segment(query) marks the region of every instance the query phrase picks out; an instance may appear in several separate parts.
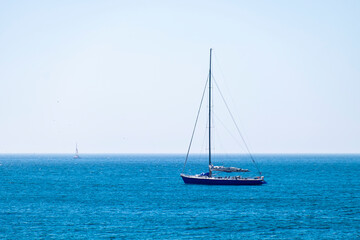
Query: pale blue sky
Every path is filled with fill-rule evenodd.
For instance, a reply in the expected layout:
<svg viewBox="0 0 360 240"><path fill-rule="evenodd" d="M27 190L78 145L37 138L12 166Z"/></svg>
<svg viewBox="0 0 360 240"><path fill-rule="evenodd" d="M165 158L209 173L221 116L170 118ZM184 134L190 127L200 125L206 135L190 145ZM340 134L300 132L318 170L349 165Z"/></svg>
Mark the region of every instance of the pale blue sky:
<svg viewBox="0 0 360 240"><path fill-rule="evenodd" d="M214 74L219 83L223 82L236 116L251 148L254 153L360 153L360 1L355 1L37 1L0 1L0 153L73 153L77 141L80 152L93 153L185 153L191 133L208 68L209 47L213 48L215 53ZM231 146L230 140L225 137L221 145Z"/></svg>

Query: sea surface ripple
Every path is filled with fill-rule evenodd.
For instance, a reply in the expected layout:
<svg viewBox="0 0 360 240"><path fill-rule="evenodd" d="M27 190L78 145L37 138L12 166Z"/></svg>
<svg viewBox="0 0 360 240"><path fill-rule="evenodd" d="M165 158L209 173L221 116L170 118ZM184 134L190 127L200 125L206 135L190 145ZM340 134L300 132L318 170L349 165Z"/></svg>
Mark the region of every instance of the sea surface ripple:
<svg viewBox="0 0 360 240"><path fill-rule="evenodd" d="M183 155L85 155L80 159L74 159L69 155L0 155L0 239L360 239L360 155L255 155L267 183L261 186L219 186L185 185L179 175L184 161ZM246 156L215 156L213 160L223 165L253 169ZM186 172L199 173L206 171L207 163L201 158L193 157L187 164Z"/></svg>

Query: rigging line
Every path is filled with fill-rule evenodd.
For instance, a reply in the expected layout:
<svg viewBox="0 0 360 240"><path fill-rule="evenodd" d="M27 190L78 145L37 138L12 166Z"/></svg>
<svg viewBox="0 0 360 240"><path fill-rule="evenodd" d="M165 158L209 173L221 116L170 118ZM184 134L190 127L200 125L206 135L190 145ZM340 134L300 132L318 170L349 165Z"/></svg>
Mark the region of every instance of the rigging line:
<svg viewBox="0 0 360 240"><path fill-rule="evenodd" d="M187 162L191 146L193 139L197 124L201 109L202 104L207 87L208 82L209 78L207 78L205 86L203 92L199 108L198 110L196 119L192 134L190 142L186 156L186 159L183 167L182 172L183 173Z"/></svg>
<svg viewBox="0 0 360 240"><path fill-rule="evenodd" d="M205 124L203 139L200 151L201 153L201 159L199 160L203 161L208 160L208 148L206 140L206 137L208 133L208 126L209 120L210 119L206 118L206 126Z"/></svg>
<svg viewBox="0 0 360 240"><path fill-rule="evenodd" d="M230 92L229 87L227 84L226 78L222 68L220 64L220 62L218 58L217 57L216 53L213 53L215 61L212 61L217 64L217 66L220 71L223 81L222 81L224 85L225 86L227 91ZM231 93L229 96L230 100L230 104L233 104L237 109L236 105L237 106L236 102L232 96ZM214 80L215 82L215 79L213 75ZM249 153L250 155L250 150ZM235 114L236 116L236 113ZM238 120L238 117L237 118ZM246 133L245 134L246 136Z"/></svg>
<svg viewBox="0 0 360 240"><path fill-rule="evenodd" d="M251 159L258 171L261 177L261 172L252 155L247 144L233 116L221 91L217 83L214 78L214 80L215 84L219 92L221 97L224 102L227 109L232 119L239 134L242 140L243 141L247 151L248 152Z"/></svg>
<svg viewBox="0 0 360 240"><path fill-rule="evenodd" d="M228 156L227 151L224 146L223 142L221 141L221 137L219 133L219 131L214 131L216 136L217 136L217 142L219 146L222 150L224 150L223 154L222 152L221 154L227 156Z"/></svg>
<svg viewBox="0 0 360 240"><path fill-rule="evenodd" d="M216 63L218 68L221 71L219 71L222 77L222 83L223 83L225 87L227 92L231 93L229 86L227 84L227 78L226 78L222 68L220 64L220 62L217 57L216 53L213 54L215 59L214 63ZM238 109L236 102L232 96L233 95L229 94L228 97L229 100L230 98L230 105L231 103L234 107L235 105L235 109ZM235 113L235 115L239 115L237 114ZM237 119L239 119L238 116Z"/></svg>
<svg viewBox="0 0 360 240"><path fill-rule="evenodd" d="M246 152L246 151L243 147L241 143L239 142L238 138L236 138L226 126L220 119L217 115L217 114L214 113L214 115L218 122L219 121L223 127L228 133L235 141L239 146L242 150Z"/></svg>
<svg viewBox="0 0 360 240"><path fill-rule="evenodd" d="M214 54L215 61L213 62L216 62L217 65L219 70L220 70L221 75L223 79L224 86L225 86L227 91L230 92L229 89L228 84L227 86L226 78L223 72L222 68L220 64L220 62L217 57L215 53ZM232 101L233 104L235 102L230 94L229 98L230 96L230 100Z"/></svg>
<svg viewBox="0 0 360 240"><path fill-rule="evenodd" d="M215 133L216 135L220 146L224 152L220 154L226 157L224 158L226 159L230 159L230 157L229 153L225 147L224 146L223 142L221 140L220 136L219 131L215 131ZM222 164L224 164L223 162Z"/></svg>
<svg viewBox="0 0 360 240"><path fill-rule="evenodd" d="M205 150L209 150L205 147L205 142L207 134L208 126L208 118L207 121L203 137L203 139L200 151L202 152L200 153L204 153L207 151Z"/></svg>

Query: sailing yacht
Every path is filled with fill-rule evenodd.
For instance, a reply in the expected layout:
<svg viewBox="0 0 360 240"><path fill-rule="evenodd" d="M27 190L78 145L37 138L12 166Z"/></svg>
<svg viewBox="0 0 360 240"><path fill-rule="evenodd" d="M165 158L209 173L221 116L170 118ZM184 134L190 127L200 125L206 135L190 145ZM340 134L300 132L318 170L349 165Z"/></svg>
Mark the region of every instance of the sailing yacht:
<svg viewBox="0 0 360 240"><path fill-rule="evenodd" d="M76 143L76 148L74 157L72 158L76 159L80 159L80 156L79 156L77 144Z"/></svg>
<svg viewBox="0 0 360 240"><path fill-rule="evenodd" d="M212 76L211 68L212 54L212 49L210 49L210 63L208 79L209 89L208 129L208 172L195 175L190 175L184 174L185 167L189 156L189 153L194 135L195 130L201 107L204 96L205 91L204 91L200 106L196 120L190 143L186 157L185 162L181 176L185 184L194 184L217 185L261 185L265 183L264 178L256 164L254 159L246 145L244 140L245 145L254 164L258 170L259 176L255 177L251 177L233 176L224 177L214 176L213 172L217 171L230 173L235 172L249 172L249 170L235 167L214 166L212 162L211 142L212 130L211 126L212 122L212 112L211 105L212 101L211 90L212 84L211 80ZM234 122L237 129L240 132L235 122Z"/></svg>

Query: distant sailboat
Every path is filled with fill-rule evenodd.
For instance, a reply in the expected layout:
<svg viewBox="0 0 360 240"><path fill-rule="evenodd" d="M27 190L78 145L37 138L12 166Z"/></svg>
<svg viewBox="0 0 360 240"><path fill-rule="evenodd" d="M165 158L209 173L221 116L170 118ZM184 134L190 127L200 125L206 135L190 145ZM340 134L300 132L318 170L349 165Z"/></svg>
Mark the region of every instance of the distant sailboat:
<svg viewBox="0 0 360 240"><path fill-rule="evenodd" d="M76 143L76 149L75 154L73 158L76 159L80 159L80 157L78 153L78 148Z"/></svg>
<svg viewBox="0 0 360 240"><path fill-rule="evenodd" d="M208 129L208 146L209 150L208 155L208 172L195 175L188 175L181 172L181 176L185 184L194 184L217 185L261 185L265 183L264 176L261 176L261 172L257 166L253 157L249 152L251 159L257 168L260 176L254 177L231 176L225 177L221 177L213 176L213 171L228 172L249 172L249 170L240 168L233 167L215 166L212 163L211 143L212 117L212 111L211 107L212 103L211 88L211 79L212 75L211 70L211 65L212 49L210 49L210 65L208 78L209 90L209 94ZM187 161L196 126L198 119L201 107L204 96L205 89L203 95L201 102L200 108L198 114L190 143L186 157L186 158L183 170L184 173L185 166ZM237 129L240 133L238 127ZM234 122L236 126L237 127L236 123Z"/></svg>

